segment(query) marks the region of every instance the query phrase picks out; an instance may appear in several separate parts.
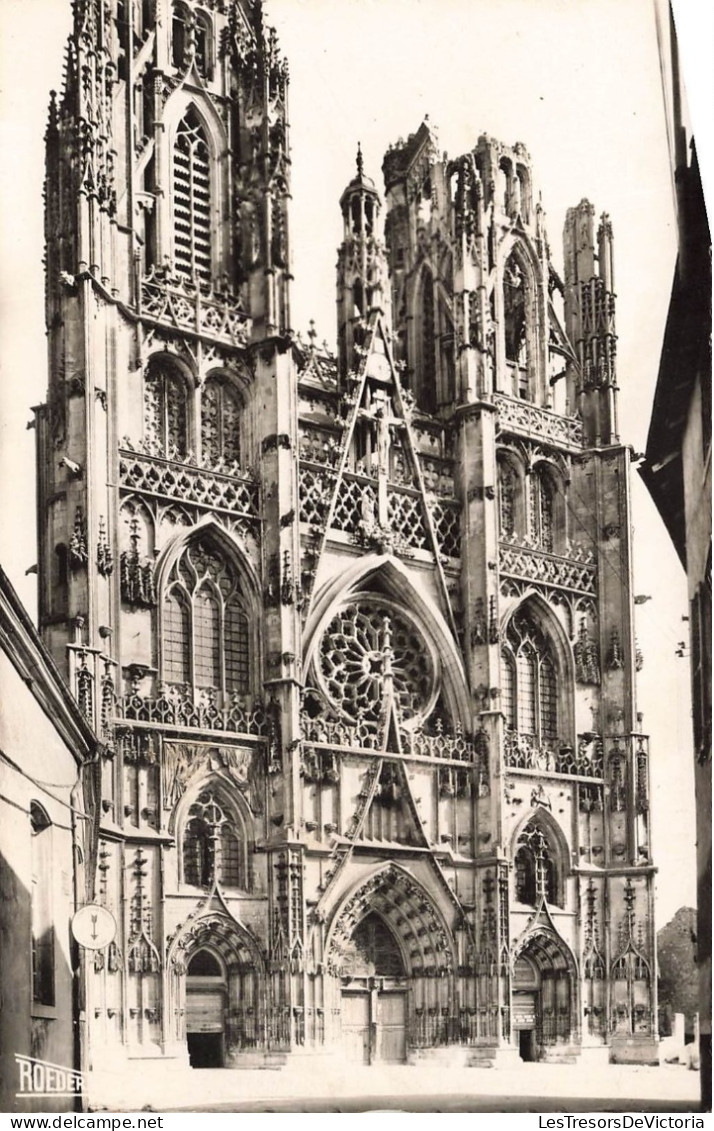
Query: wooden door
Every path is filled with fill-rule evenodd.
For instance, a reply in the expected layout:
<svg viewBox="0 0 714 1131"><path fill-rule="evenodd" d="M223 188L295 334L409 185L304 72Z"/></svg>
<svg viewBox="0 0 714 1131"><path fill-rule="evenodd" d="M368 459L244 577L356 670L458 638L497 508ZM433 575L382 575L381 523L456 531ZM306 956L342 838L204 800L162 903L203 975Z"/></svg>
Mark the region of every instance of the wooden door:
<svg viewBox="0 0 714 1131"><path fill-rule="evenodd" d="M364 1064L370 1064L370 996L368 992L359 992L355 993L342 993L342 1041L346 1057L351 1061Z"/></svg>
<svg viewBox="0 0 714 1131"><path fill-rule="evenodd" d="M376 1022L377 1038L377 1051L379 1060L386 1063L404 1063L406 1059L406 994L402 992L382 992L378 994L376 1006L377 1010Z"/></svg>
<svg viewBox="0 0 714 1131"><path fill-rule="evenodd" d="M189 984L187 988L186 1003L187 1010L186 1023L186 1033L222 1033L224 1028L224 996L222 988L204 988L193 990Z"/></svg>

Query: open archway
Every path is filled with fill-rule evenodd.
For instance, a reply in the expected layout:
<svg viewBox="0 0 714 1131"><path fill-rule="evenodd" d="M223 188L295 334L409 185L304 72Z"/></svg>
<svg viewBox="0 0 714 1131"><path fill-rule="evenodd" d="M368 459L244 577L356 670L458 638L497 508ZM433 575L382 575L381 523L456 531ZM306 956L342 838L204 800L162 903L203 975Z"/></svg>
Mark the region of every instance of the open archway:
<svg viewBox="0 0 714 1131"><path fill-rule="evenodd" d="M225 913L209 911L181 930L171 944L169 958L173 1036L178 1046L187 1047L192 1067L229 1067L240 1064L242 1054L251 1052L262 1044L265 1019L265 990L264 963L257 943L248 931Z"/></svg>
<svg viewBox="0 0 714 1131"><path fill-rule="evenodd" d="M523 935L514 948L513 963L511 1012L514 1035L522 1059L527 1061L556 1059L579 1042L578 1015L578 979L576 963L568 946L551 927L540 925Z"/></svg>
<svg viewBox="0 0 714 1131"><path fill-rule="evenodd" d="M399 866L392 864L369 875L336 909L325 944L326 969L333 978L334 1011L340 1022L333 1037L341 1042L346 1058L363 1063L405 1062L410 1048L446 1045L453 1025L452 1002L455 949L450 929L427 890Z"/></svg>

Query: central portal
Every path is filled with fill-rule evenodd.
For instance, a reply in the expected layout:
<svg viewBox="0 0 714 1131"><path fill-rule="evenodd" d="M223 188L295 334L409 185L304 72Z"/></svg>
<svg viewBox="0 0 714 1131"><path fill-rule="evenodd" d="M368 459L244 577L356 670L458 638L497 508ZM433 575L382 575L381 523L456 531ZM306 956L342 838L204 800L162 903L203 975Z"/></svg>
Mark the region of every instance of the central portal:
<svg viewBox="0 0 714 1131"><path fill-rule="evenodd" d="M343 1050L348 1059L362 1064L385 1063L402 1063L406 1061L407 988L404 962L398 945L390 930L378 914L372 912L355 928L350 947L348 973L343 982L341 1009Z"/></svg>

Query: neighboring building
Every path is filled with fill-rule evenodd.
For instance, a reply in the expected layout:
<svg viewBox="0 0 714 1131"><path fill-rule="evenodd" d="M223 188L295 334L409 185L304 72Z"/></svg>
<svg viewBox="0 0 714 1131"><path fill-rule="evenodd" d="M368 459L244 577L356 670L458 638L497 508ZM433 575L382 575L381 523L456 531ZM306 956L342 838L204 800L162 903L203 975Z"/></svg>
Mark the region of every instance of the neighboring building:
<svg viewBox="0 0 714 1131"><path fill-rule="evenodd" d="M70 936L70 922L78 903L84 903L84 863L91 851L93 822L84 818L91 816L91 779L82 782L81 766L95 757L97 742L53 664L4 572L0 570L0 916L0 1103L3 1112L73 1109L72 1098L28 1096L17 1098L22 1086L16 1054L73 1069L80 1068L80 985L75 975L80 958Z"/></svg>
<svg viewBox="0 0 714 1131"><path fill-rule="evenodd" d="M445 162L427 125L385 155L386 246L379 241L380 196L361 166L341 197L345 236L338 255L338 358L291 333L288 207L287 70L258 4L162 5L76 0L64 93L51 104L47 141L47 314L50 366L48 403L37 410L41 629L75 693L106 739L96 895L121 921L117 943L95 957L88 984L91 1065L243 1065L295 1053L339 1053L367 1063L443 1056L484 1063L507 1058L656 1060L656 989L648 751L636 708L630 536L629 449L617 438L612 231L585 200L567 214L563 280L551 264L528 152L483 138L458 161Z"/></svg>
<svg viewBox="0 0 714 1131"><path fill-rule="evenodd" d="M679 1013L685 1017L685 1033L690 1041L696 1029L695 1019L699 1011L698 971L696 965L696 924L697 912L694 908L681 907L671 920L657 932L658 996L661 1035L671 1035L674 1015Z"/></svg>
<svg viewBox="0 0 714 1131"><path fill-rule="evenodd" d="M658 23L678 233L678 253L645 457L640 473L666 526L688 578L695 770L697 863L698 957L700 980L700 1052L703 1106L711 1107L711 924L712 920L711 799L712 622L711 587L712 545L711 442L711 238L694 143L687 123L686 102L680 74L675 31L669 15ZM665 5L657 7L660 17Z"/></svg>

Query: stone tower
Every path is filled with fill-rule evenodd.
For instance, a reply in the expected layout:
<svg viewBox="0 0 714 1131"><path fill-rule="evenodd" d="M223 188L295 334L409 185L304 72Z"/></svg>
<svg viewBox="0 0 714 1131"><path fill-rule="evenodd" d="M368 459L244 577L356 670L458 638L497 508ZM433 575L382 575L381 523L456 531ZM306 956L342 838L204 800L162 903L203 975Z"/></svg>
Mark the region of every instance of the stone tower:
<svg viewBox="0 0 714 1131"><path fill-rule="evenodd" d="M456 162L441 156L429 123L385 155L385 244L380 235L381 197L359 161L340 202L345 228L337 266L338 356L290 331L288 74L258 1L75 0L64 90L49 108L46 199L49 398L37 411L41 630L82 709L106 742L95 783L101 802L88 896L113 911L117 938L85 961L87 1068L147 1057L166 1066L239 1065L296 1055L345 1055L367 1063L449 1056L469 1062L596 1055L651 1060L655 1033L653 878L648 823L648 747L636 712L630 540L629 451L617 441L612 236L605 217L595 246L592 206L583 201L566 219L564 279L552 266L527 151L485 138Z"/></svg>

